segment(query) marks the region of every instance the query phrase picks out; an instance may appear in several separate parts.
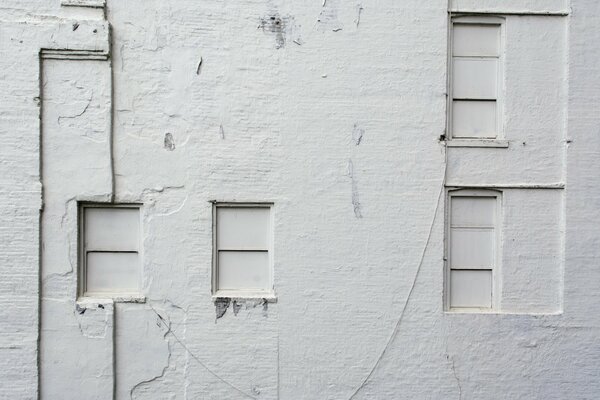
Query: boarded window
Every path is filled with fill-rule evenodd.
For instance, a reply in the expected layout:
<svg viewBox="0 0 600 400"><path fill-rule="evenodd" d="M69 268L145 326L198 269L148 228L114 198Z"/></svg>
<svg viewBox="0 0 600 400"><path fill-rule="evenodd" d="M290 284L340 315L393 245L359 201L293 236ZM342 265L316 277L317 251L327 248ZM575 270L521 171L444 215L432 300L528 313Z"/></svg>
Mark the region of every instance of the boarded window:
<svg viewBox="0 0 600 400"><path fill-rule="evenodd" d="M496 19L476 21L471 19L455 19L452 24L451 91L452 95L451 108L451 126L452 138L487 139L494 139L499 136L501 123L500 119L501 95L500 84L502 71L501 58L501 25Z"/></svg>
<svg viewBox="0 0 600 400"><path fill-rule="evenodd" d="M214 243L215 247L213 279L213 291L215 295L222 297L232 297L237 296L260 297L272 292L272 239L271 206L267 204L239 204L224 203L215 205L215 211Z"/></svg>
<svg viewBox="0 0 600 400"><path fill-rule="evenodd" d="M140 214L138 206L120 206L86 205L81 207L80 231L81 241L80 295L88 297L110 297L139 294L141 273L140 246Z"/></svg>
<svg viewBox="0 0 600 400"><path fill-rule="evenodd" d="M494 273L497 264L498 222L498 196L495 192L481 191L461 191L450 194L448 238L448 283L447 288L449 292L447 297L450 309L465 308L492 309L494 304Z"/></svg>

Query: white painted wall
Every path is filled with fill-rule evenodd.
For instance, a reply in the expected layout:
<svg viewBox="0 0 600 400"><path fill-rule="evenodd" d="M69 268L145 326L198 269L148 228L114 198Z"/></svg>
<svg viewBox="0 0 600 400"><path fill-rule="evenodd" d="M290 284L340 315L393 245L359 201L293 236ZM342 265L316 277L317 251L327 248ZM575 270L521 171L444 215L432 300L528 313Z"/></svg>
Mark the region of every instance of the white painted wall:
<svg viewBox="0 0 600 400"><path fill-rule="evenodd" d="M600 5L593 0L451 1L455 12L492 12L505 15L504 132L509 148L448 147L440 138L446 128L448 1L321 2L245 1L240 2L132 0L82 1L101 8L66 6L58 0L5 0L0 7L0 125L4 139L0 155L0 399L393 399L397 398L528 399L591 399L600 392L598 281L600 191L598 187L600 108ZM501 291L499 308L491 313L444 313L444 240L447 187L492 187L502 191ZM78 258L77 201L142 203L143 304L100 300L77 303ZM216 201L272 202L275 302L233 300L214 302L211 293L212 249L212 202Z"/></svg>

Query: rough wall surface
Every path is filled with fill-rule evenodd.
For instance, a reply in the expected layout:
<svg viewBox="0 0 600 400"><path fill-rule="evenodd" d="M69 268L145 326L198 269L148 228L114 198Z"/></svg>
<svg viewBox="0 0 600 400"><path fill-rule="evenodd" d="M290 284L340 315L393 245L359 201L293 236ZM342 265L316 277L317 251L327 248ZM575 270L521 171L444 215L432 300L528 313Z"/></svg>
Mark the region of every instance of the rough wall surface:
<svg viewBox="0 0 600 400"><path fill-rule="evenodd" d="M0 124L4 140L0 150L0 399L401 399L594 399L600 392L600 345L598 245L600 96L600 6L593 0L468 1L464 0L345 2L224 1L8 0L0 4ZM505 16L505 134L509 148L446 148L447 45L449 8L455 13L488 12ZM447 189L480 186L503 191L500 307L493 313L449 313L444 311L444 238ZM143 231L143 303L77 302L77 201L142 203ZM215 304L211 295L213 201L273 201L275 303L244 299Z"/></svg>

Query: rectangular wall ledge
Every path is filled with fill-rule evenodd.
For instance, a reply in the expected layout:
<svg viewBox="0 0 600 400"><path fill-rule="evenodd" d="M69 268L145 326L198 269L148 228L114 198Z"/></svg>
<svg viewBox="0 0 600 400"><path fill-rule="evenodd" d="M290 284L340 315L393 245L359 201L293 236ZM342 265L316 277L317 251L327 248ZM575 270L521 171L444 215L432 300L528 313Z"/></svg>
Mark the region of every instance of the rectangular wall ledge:
<svg viewBox="0 0 600 400"><path fill-rule="evenodd" d="M40 52L40 57L43 59L68 60L100 60L104 61L108 60L109 56L108 52L103 51L87 50L54 49L42 49Z"/></svg>
<svg viewBox="0 0 600 400"><path fill-rule="evenodd" d="M106 4L106 0L62 0L61 2L61 6L78 7L100 8L104 8Z"/></svg>
<svg viewBox="0 0 600 400"><path fill-rule="evenodd" d="M477 184L455 183L452 182L444 184L446 188L467 189L465 188L480 189L542 189L561 190L565 189L565 184L561 183L531 184L525 183L509 184L511 183L503 184Z"/></svg>
<svg viewBox="0 0 600 400"><path fill-rule="evenodd" d="M446 147L464 147L487 148L508 148L510 143L506 140L490 139L452 139L447 141L446 142Z"/></svg>
<svg viewBox="0 0 600 400"><path fill-rule="evenodd" d="M569 3L565 0L505 0L501 1L495 0L450 0L448 8L450 13L471 14L521 15L542 16L565 16L570 14Z"/></svg>
<svg viewBox="0 0 600 400"><path fill-rule="evenodd" d="M250 292L234 291L220 291L212 295L212 300L213 302L217 301L221 299L242 300L263 300L269 303L277 303L277 296L273 293Z"/></svg>

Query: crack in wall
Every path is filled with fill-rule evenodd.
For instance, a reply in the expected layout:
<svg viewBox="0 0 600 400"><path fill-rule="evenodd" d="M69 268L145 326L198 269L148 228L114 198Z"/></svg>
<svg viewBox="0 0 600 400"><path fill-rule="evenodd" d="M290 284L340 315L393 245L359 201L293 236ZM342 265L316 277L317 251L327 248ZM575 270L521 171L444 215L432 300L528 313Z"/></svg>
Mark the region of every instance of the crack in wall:
<svg viewBox="0 0 600 400"><path fill-rule="evenodd" d="M185 350L185 352L215 378L237 392L250 399L258 400L258 398L244 391L223 378L206 365L200 358L191 351L183 341L179 339L179 338L167 323L163 317L156 310L152 305L148 304L151 309L157 316L160 322L164 325L167 330L165 336L169 334L173 337L178 344Z"/></svg>
<svg viewBox="0 0 600 400"><path fill-rule="evenodd" d="M92 102L93 101L94 93L92 90L91 93L90 97L87 101L87 103L81 112L77 113L73 115L63 116L58 116L57 121L58 125L61 125L61 120L66 119L74 119L78 118L82 116L86 113Z"/></svg>

